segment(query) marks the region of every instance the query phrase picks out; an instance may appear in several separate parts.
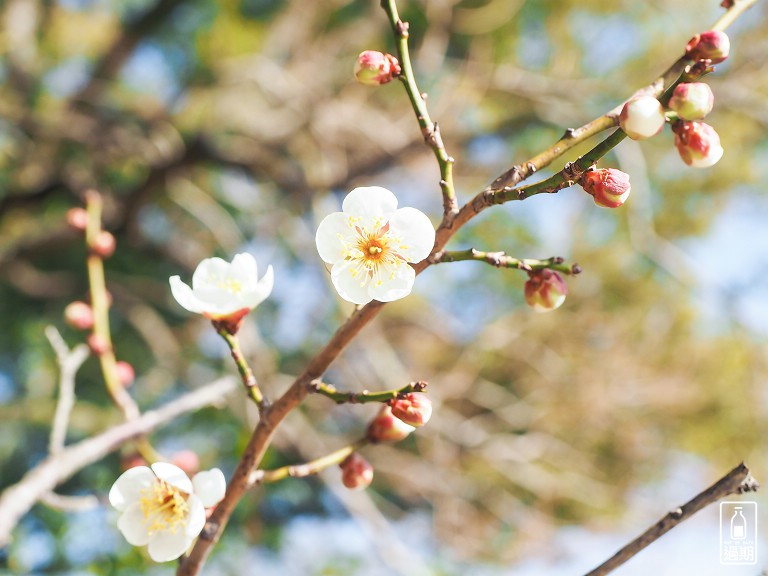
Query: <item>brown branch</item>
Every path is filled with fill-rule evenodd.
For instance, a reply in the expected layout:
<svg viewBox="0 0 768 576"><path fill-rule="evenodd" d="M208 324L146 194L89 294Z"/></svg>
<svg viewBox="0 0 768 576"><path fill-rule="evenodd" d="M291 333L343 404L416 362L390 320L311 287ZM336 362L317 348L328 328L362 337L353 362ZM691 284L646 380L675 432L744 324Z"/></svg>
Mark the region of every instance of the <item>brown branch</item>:
<svg viewBox="0 0 768 576"><path fill-rule="evenodd" d="M759 485L751 475L746 465L741 463L717 482L680 507L671 511L642 534L622 548L605 562L585 575L588 576L602 576L611 572L651 544L667 532L705 507L731 494L756 491Z"/></svg>
<svg viewBox="0 0 768 576"><path fill-rule="evenodd" d="M56 455L51 455L25 474L20 481L4 490L0 496L0 548L8 544L11 538L11 532L21 517L28 512L35 503L49 493L58 485L86 466L99 460L126 442L147 434L183 414L220 402L223 397L233 391L237 385L236 379L227 377L211 383L176 399L155 410L146 412L136 419L116 426L96 436L66 447Z"/></svg>

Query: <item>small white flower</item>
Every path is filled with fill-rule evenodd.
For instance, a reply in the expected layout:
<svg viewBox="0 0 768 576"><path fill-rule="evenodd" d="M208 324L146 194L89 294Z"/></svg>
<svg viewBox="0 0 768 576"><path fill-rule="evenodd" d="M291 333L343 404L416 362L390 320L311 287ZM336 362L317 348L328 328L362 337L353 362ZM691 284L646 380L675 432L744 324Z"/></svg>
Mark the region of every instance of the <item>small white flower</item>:
<svg viewBox="0 0 768 576"><path fill-rule="evenodd" d="M414 269L408 263L418 263L430 254L435 240L435 231L428 217L417 209L408 207L397 209L397 200L393 193L383 187L360 187L351 191L343 202L342 211L329 214L320 224L316 236L317 249L321 258L332 265L331 278L335 288L343 299L356 304L365 304L373 300L387 302L403 298L411 292L415 277Z"/></svg>
<svg viewBox="0 0 768 576"><path fill-rule="evenodd" d="M216 468L196 474L192 481L178 466L167 463L155 463L151 467L139 466L127 470L116 480L109 493L110 503L121 513L118 523L118 528L129 543L135 546L148 545L149 556L158 563L173 560L182 555L202 530L206 521L205 509L215 505L224 497L226 482L222 472Z"/></svg>
<svg viewBox="0 0 768 576"><path fill-rule="evenodd" d="M192 277L192 287L181 281L180 276L174 276L169 279L173 296L181 306L190 311L214 320L236 316L241 318L268 297L273 287L273 271L270 265L262 279L258 280L256 260L249 253L236 254L231 263L216 257L203 260L197 267Z"/></svg>

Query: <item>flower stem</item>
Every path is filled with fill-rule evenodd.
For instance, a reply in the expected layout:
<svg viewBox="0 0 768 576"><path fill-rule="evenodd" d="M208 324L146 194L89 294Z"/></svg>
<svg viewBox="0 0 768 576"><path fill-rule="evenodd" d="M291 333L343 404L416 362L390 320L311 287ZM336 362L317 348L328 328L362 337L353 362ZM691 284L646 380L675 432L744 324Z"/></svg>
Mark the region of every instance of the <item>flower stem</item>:
<svg viewBox="0 0 768 576"><path fill-rule="evenodd" d="M327 384L319 380L315 380L310 384L311 390L329 398L338 404L350 403L355 404L357 403L386 402L399 396L413 392L422 392L427 388L427 383L423 381L413 382L399 389L377 392L373 393L365 391L359 393L338 391L333 385Z"/></svg>
<svg viewBox="0 0 768 576"><path fill-rule="evenodd" d="M400 77L405 88L423 135L425 142L432 150L438 162L440 173L440 182L443 198L444 217L450 220L458 213L458 206L453 179L453 165L455 161L446 151L438 124L431 120L426 104L425 95L420 92L417 86L410 57L408 42L409 34L409 24L400 19L395 0L381 0L381 6L387 15L393 30L397 44L398 56L402 70Z"/></svg>
<svg viewBox="0 0 768 576"><path fill-rule="evenodd" d="M109 320L109 299L106 286L103 259L93 248L97 238L102 229L101 220L103 204L101 195L93 189L85 193L86 209L88 216L86 230L86 244L88 248L87 267L91 301L94 317L93 336L105 345L106 349L98 354L101 369L107 390L113 402L121 411L127 421L136 420L140 415L139 408L120 381L118 376L115 355L113 350ZM136 439L136 447L143 458L151 462L163 460L162 456L154 449L145 436Z"/></svg>
<svg viewBox="0 0 768 576"><path fill-rule="evenodd" d="M247 362L243 356L237 336L232 334L223 328L218 328L217 332L226 342L230 349L232 357L236 365L244 386L248 395L257 405L261 414L268 407L269 403L262 393L258 385L255 375Z"/></svg>
<svg viewBox="0 0 768 576"><path fill-rule="evenodd" d="M506 255L503 251L487 252L471 248L467 250L455 251L443 251L436 254L433 258L433 264L463 261L475 261L487 263L496 267L511 268L527 271L546 269L557 271L569 275L579 274L582 270L578 264L567 265L562 257L552 257L544 260L534 259L519 259Z"/></svg>
<svg viewBox="0 0 768 576"><path fill-rule="evenodd" d="M322 457L302 464L286 466L272 470L257 470L253 472L249 480L253 484L272 483L288 477L305 477L316 474L329 467L342 462L353 453L367 445L369 441L366 437L362 439Z"/></svg>

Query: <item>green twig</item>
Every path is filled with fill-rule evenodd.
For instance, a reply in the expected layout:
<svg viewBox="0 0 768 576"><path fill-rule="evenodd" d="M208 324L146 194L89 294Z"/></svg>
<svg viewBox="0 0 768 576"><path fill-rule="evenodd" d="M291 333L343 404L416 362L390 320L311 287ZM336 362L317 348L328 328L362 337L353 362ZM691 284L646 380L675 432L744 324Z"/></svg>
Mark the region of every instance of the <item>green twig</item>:
<svg viewBox="0 0 768 576"><path fill-rule="evenodd" d="M438 124L431 120L426 104L425 97L418 89L413 71L408 44L409 32L409 24L400 20L395 0L381 0L381 6L385 11L390 21L397 44L398 56L402 70L399 77L403 83L422 132L425 142L433 151L439 166L441 179L440 184L443 196L444 218L450 221L458 212L458 206L453 179L453 165L455 161L446 151Z"/></svg>
<svg viewBox="0 0 768 576"><path fill-rule="evenodd" d="M464 261L474 261L483 262L501 268L510 268L528 271L544 269L549 269L569 275L579 274L582 270L578 264L567 264L562 257L552 257L544 260L534 259L519 259L506 255L503 251L489 252L480 251L472 248L467 250L455 251L443 251L436 254L431 261L436 264L440 263Z"/></svg>
<svg viewBox="0 0 768 576"><path fill-rule="evenodd" d="M244 386L248 395L257 404L260 414L269 407L269 403L260 390L257 380L251 368L243 356L237 336L232 334L224 328L218 328L217 332L226 342L230 349L232 357L236 365Z"/></svg>
<svg viewBox="0 0 768 576"><path fill-rule="evenodd" d="M316 474L329 467L340 463L353 453L367 445L369 441L366 437L323 457L302 464L286 466L272 470L257 470L251 474L249 481L251 485L275 482L290 477L305 477Z"/></svg>
<svg viewBox="0 0 768 576"><path fill-rule="evenodd" d="M412 392L423 392L427 386L427 382L423 381L413 382L399 389L377 392L373 393L365 391L359 393L338 391L333 385L327 384L319 380L315 380L310 383L310 390L325 396L329 398L338 404L351 403L363 403L378 402L382 403Z"/></svg>

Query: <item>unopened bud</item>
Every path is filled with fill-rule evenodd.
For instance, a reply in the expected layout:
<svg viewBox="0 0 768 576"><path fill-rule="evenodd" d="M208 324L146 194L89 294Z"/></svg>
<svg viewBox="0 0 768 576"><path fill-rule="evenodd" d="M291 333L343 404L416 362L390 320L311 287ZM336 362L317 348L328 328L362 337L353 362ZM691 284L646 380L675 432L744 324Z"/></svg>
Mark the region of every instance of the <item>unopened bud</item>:
<svg viewBox="0 0 768 576"><path fill-rule="evenodd" d="M711 88L705 83L681 83L675 89L672 96L669 101L669 108L677 113L680 119L689 121L702 119L713 110L714 98Z"/></svg>
<svg viewBox="0 0 768 576"><path fill-rule="evenodd" d="M98 356L102 355L109 351L110 347L106 339L93 333L88 336L87 340L87 344L93 353Z"/></svg>
<svg viewBox="0 0 768 576"><path fill-rule="evenodd" d="M119 382L125 387L130 387L133 383L135 379L135 371L131 364L125 361L117 361L115 368Z"/></svg>
<svg viewBox="0 0 768 576"><path fill-rule="evenodd" d="M116 244L115 237L110 232L102 230L97 235L91 247L94 253L104 259L111 257L115 250Z"/></svg>
<svg viewBox="0 0 768 576"><path fill-rule="evenodd" d="M357 453L353 453L340 463L340 467L342 471L342 482L344 486L350 489L363 489L368 487L371 483L373 478L374 472L372 465L363 457Z"/></svg>
<svg viewBox="0 0 768 576"><path fill-rule="evenodd" d="M369 425L367 432L368 439L372 442L382 442L387 441L392 442L396 442L401 440L408 436L415 428L407 424L393 415L389 405L383 405L376 417Z"/></svg>
<svg viewBox="0 0 768 576"><path fill-rule="evenodd" d="M547 312L555 309L562 305L566 297L567 291L567 286L562 278L558 273L548 269L541 269L529 272L529 278L525 285L525 299L528 305L538 312Z"/></svg>
<svg viewBox="0 0 768 576"><path fill-rule="evenodd" d="M64 319L67 324L76 329L81 330L88 330L92 328L94 324L94 315L92 307L83 301L74 301L67 305L64 310Z"/></svg>
<svg viewBox="0 0 768 576"><path fill-rule="evenodd" d="M389 404L393 415L409 426L418 427L422 426L428 422L432 413L432 402L426 394L420 393L409 393L394 399Z"/></svg>
<svg viewBox="0 0 768 576"><path fill-rule="evenodd" d="M659 133L663 127L666 121L663 108L661 104L655 97L646 95L633 98L626 102L620 114L619 120L620 126L630 139L637 140L649 138Z"/></svg>
<svg viewBox="0 0 768 576"><path fill-rule="evenodd" d="M694 36L688 43L686 47L686 57L692 60L709 60L712 65L723 61L728 57L730 49L730 43L728 35L721 31L711 30Z"/></svg>
<svg viewBox="0 0 768 576"><path fill-rule="evenodd" d="M615 208L621 206L626 200L630 194L631 188L629 175L617 169L609 168L611 169L597 169L588 171L584 173L581 180L581 184L586 192L593 196L594 202L599 206L610 208Z"/></svg>
<svg viewBox="0 0 768 576"><path fill-rule="evenodd" d="M396 76L400 74L401 68L397 59L391 55L376 51L367 50L361 53L358 57L355 66L354 72L356 80L361 84L373 86L385 84L389 82Z"/></svg>
<svg viewBox="0 0 768 576"><path fill-rule="evenodd" d="M66 220L68 225L72 228L79 231L85 231L87 226L88 216L86 210L79 207L68 209L66 216Z"/></svg>
<svg viewBox="0 0 768 576"><path fill-rule="evenodd" d="M137 453L133 453L125 455L121 458L120 465L122 470L127 470L139 466L148 466L147 462L142 456Z"/></svg>
<svg viewBox="0 0 768 576"><path fill-rule="evenodd" d="M190 477L194 476L200 469L200 463L198 454L191 450L182 450L174 454L171 459L171 463L179 467Z"/></svg>
<svg viewBox="0 0 768 576"><path fill-rule="evenodd" d="M710 167L719 161L724 151L720 143L719 134L709 125L702 122L690 122L680 121L673 124L673 131L675 135L675 144L683 161L690 166L700 168Z"/></svg>

